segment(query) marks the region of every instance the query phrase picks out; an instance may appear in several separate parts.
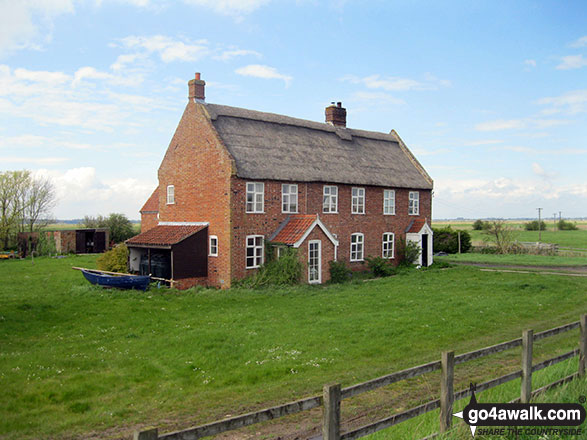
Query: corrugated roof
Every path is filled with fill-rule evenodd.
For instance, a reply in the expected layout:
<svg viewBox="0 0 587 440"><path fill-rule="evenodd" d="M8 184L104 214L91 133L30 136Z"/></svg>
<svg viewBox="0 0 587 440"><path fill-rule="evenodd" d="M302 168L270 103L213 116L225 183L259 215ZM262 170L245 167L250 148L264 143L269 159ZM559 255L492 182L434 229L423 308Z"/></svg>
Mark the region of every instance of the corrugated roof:
<svg viewBox="0 0 587 440"><path fill-rule="evenodd" d="M146 246L150 245L157 246L170 246L178 243L182 241L197 232L207 227L207 225L158 225L156 227L138 235L126 241L126 245L142 245Z"/></svg>
<svg viewBox="0 0 587 440"><path fill-rule="evenodd" d="M159 191L158 193L159 188L157 187L153 192L149 198L140 210L141 213L145 213L149 212L151 213L155 213L159 211Z"/></svg>
<svg viewBox="0 0 587 440"><path fill-rule="evenodd" d="M303 215L292 215L287 218L277 231L275 237L271 238L271 242L282 243L288 245L293 245L301 239L306 232L313 224L317 218L317 215Z"/></svg>
<svg viewBox="0 0 587 440"><path fill-rule="evenodd" d="M222 140L235 160L238 176L243 178L311 182L325 182L421 189L432 189L432 180L394 132L390 134L335 127L329 124L310 121L274 114L214 104L197 104L204 106Z"/></svg>

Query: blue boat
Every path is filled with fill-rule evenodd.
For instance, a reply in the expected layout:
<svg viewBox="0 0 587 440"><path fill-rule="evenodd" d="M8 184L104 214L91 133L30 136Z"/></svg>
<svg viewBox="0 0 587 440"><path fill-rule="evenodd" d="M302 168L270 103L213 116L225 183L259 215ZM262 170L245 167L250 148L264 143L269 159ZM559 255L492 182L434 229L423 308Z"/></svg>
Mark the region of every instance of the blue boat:
<svg viewBox="0 0 587 440"><path fill-rule="evenodd" d="M124 289L135 289L144 291L148 288L150 281L150 276L128 275L113 275L104 273L100 271L85 269L80 269L84 276L91 284L98 285L105 287Z"/></svg>

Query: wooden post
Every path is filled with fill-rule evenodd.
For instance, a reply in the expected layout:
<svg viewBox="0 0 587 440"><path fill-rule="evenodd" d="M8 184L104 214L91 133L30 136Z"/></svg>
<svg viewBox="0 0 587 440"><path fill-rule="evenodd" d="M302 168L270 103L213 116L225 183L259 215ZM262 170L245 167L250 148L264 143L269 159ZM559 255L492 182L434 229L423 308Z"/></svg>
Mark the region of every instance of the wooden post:
<svg viewBox="0 0 587 440"><path fill-rule="evenodd" d="M133 440L158 440L158 429L156 428L147 428L140 431L135 431L133 436Z"/></svg>
<svg viewBox="0 0 587 440"><path fill-rule="evenodd" d="M583 314L580 319L580 336L579 351L580 349L579 358L579 363L578 372L579 376L584 376L586 369L587 344L587 314Z"/></svg>
<svg viewBox="0 0 587 440"><path fill-rule="evenodd" d="M529 403L531 398L532 390L532 368L533 346L533 330L527 330L523 332L522 339L522 367L521 390L521 396L520 403Z"/></svg>
<svg viewBox="0 0 587 440"><path fill-rule="evenodd" d="M323 440L340 440L340 412L341 390L341 384L331 384L323 386L323 421L322 436Z"/></svg>
<svg viewBox="0 0 587 440"><path fill-rule="evenodd" d="M454 398L454 351L450 351L446 352L442 352L441 365L442 369L441 374L440 407L440 434L450 430L452 418L452 410Z"/></svg>
<svg viewBox="0 0 587 440"><path fill-rule="evenodd" d="M458 231L458 254L461 254L461 231Z"/></svg>

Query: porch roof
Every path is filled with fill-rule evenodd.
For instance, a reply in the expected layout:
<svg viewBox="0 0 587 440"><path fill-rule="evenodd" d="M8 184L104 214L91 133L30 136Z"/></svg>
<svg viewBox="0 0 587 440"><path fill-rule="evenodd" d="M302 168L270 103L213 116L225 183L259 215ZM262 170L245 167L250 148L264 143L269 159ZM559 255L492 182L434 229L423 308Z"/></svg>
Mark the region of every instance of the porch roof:
<svg viewBox="0 0 587 440"><path fill-rule="evenodd" d="M425 225L426 223L426 219L422 218L416 218L410 223L406 230L406 233L419 233Z"/></svg>
<svg viewBox="0 0 587 440"><path fill-rule="evenodd" d="M303 242L315 226L319 226L336 247L339 243L326 227L320 220L318 214L310 215L297 214L288 216L269 239L269 241L295 247L299 247Z"/></svg>

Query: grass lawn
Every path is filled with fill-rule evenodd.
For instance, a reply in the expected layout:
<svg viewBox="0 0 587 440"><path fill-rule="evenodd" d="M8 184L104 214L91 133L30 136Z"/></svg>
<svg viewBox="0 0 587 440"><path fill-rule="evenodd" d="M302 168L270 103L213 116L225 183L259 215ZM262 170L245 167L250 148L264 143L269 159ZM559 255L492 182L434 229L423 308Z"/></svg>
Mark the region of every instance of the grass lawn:
<svg viewBox="0 0 587 440"><path fill-rule="evenodd" d="M163 433L177 421L184 427L320 393L323 384L338 381L345 386L439 358L442 350L454 349L459 353L518 337L526 327L539 331L579 319L579 314L587 312L586 279L522 274L484 273L475 268L458 267L442 270L415 270L391 278L338 286L309 286L253 291L243 289L133 292L103 290L90 286L72 266L93 267L95 256L72 256L61 259L36 258L33 266L30 260L0 262L0 438L85 438L89 432L101 432L100 437L129 437L133 425L142 424L158 425Z"/></svg>
<svg viewBox="0 0 587 440"><path fill-rule="evenodd" d="M587 266L587 257L577 257L549 256L525 254L516 254L506 255L492 254L470 253L465 253L461 254L451 254L441 257L434 257L434 261L451 262L462 262L483 263L501 265L541 266L576 266Z"/></svg>

